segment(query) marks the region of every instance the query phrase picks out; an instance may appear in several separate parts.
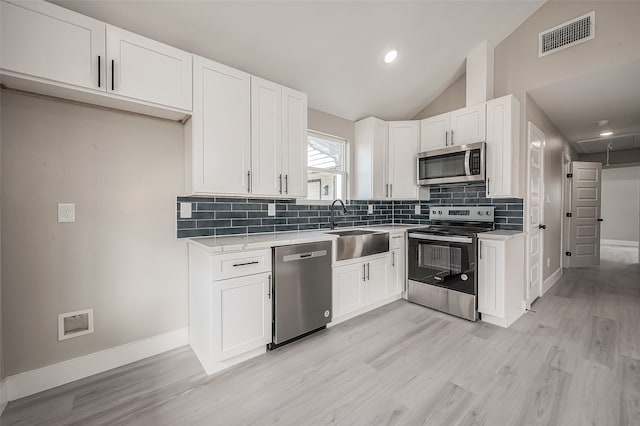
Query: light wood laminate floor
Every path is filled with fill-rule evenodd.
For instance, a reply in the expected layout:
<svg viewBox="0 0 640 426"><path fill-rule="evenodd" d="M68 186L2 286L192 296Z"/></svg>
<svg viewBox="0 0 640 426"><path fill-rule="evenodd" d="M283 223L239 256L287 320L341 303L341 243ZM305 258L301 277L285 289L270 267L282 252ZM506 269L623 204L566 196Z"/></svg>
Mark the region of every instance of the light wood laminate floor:
<svg viewBox="0 0 640 426"><path fill-rule="evenodd" d="M640 425L640 267L608 264L600 268L567 270L561 281L533 306L533 310L506 330L480 322L473 324L402 300L207 378L191 350L186 347L10 403L0 419L3 425L258 425L269 424L296 425L369 425L384 424L413 425Z"/></svg>

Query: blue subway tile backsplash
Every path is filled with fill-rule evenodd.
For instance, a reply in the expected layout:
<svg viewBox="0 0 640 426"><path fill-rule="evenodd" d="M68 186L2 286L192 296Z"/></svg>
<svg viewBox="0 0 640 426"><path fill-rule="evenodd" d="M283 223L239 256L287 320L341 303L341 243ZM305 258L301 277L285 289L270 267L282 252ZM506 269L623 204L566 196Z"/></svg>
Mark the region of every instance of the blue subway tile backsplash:
<svg viewBox="0 0 640 426"><path fill-rule="evenodd" d="M177 197L177 238L234 235L321 229L329 229L330 210L328 205L296 204L294 200L284 200L241 198L221 198ZM430 186L431 201L410 200L406 201L382 201L350 200L346 202L349 213L344 216L339 207L335 207L336 227L366 226L392 224L407 224L424 225L429 224L429 208L435 206L495 206L495 229L523 230L523 199L489 199L485 197L485 183ZM180 202L192 202L192 217L188 219L180 219ZM266 206L271 203L276 203L276 217L268 216ZM374 214L367 214L367 205L374 205ZM421 205L421 214L415 215L415 205Z"/></svg>

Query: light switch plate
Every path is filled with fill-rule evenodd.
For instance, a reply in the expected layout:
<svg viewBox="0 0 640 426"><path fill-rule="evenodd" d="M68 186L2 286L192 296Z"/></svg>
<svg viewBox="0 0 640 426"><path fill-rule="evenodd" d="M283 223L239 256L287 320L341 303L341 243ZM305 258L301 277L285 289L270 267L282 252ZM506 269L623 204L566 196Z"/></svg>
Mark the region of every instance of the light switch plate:
<svg viewBox="0 0 640 426"><path fill-rule="evenodd" d="M268 216L276 216L276 207L275 203L269 203L268 206Z"/></svg>
<svg viewBox="0 0 640 426"><path fill-rule="evenodd" d="M181 219L190 218L192 217L192 203L190 202L180 202L180 217Z"/></svg>
<svg viewBox="0 0 640 426"><path fill-rule="evenodd" d="M58 223L75 223L75 203L58 203Z"/></svg>
<svg viewBox="0 0 640 426"><path fill-rule="evenodd" d="M373 214L374 206L372 205L368 205L368 214Z"/></svg>
<svg viewBox="0 0 640 426"><path fill-rule="evenodd" d="M421 214L421 206L419 205L415 205L414 210L414 214L418 215Z"/></svg>

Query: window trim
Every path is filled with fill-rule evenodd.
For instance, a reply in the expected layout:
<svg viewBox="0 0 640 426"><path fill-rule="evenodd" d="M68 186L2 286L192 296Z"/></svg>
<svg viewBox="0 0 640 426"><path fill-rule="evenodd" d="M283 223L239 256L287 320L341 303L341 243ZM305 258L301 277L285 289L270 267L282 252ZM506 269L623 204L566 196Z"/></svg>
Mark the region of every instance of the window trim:
<svg viewBox="0 0 640 426"><path fill-rule="evenodd" d="M349 140L346 138L314 130L308 129L308 135L315 135L319 137L327 139L343 144L343 170L336 170L317 168L307 166L306 168L307 180L309 172L319 172L335 174L341 177L343 192L343 200L349 199L350 193L349 177L350 155L350 147ZM296 200L296 204L307 205L330 205L334 200L310 200L307 198L300 198Z"/></svg>

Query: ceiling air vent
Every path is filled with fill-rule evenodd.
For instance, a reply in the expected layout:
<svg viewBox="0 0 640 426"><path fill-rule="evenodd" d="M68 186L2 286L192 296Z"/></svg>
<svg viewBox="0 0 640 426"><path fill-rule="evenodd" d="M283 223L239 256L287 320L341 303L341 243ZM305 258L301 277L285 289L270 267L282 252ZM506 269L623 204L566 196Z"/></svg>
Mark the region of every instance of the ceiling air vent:
<svg viewBox="0 0 640 426"><path fill-rule="evenodd" d="M567 22L545 31L539 34L539 57L541 57L594 38L595 32L595 12L592 12Z"/></svg>

